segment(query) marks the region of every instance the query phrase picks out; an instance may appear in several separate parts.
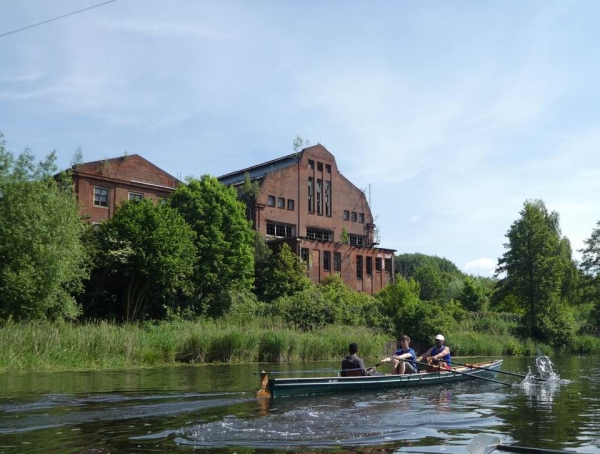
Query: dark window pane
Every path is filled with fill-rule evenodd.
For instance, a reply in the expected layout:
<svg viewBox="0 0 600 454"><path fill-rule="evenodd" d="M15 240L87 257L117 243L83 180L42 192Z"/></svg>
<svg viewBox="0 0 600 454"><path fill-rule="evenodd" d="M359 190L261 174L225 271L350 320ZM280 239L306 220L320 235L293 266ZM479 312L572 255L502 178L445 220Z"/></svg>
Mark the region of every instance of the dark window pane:
<svg viewBox="0 0 600 454"><path fill-rule="evenodd" d="M327 271L330 271L331 251L324 251L323 256L323 269Z"/></svg>
<svg viewBox="0 0 600 454"><path fill-rule="evenodd" d="M294 200L292 199L288 199L287 204L287 209L290 210L294 210Z"/></svg>
<svg viewBox="0 0 600 454"><path fill-rule="evenodd" d="M358 279L362 279L363 275L363 257L359 255L357 256L356 257L356 276Z"/></svg>
<svg viewBox="0 0 600 454"><path fill-rule="evenodd" d="M267 205L271 207L274 207L275 205L275 197L270 195L268 197Z"/></svg>

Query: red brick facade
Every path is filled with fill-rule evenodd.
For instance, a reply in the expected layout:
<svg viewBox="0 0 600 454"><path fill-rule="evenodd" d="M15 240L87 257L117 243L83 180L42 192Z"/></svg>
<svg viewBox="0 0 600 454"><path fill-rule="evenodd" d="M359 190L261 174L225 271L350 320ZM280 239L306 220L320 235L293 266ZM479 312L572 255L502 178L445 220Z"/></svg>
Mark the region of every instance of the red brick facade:
<svg viewBox="0 0 600 454"><path fill-rule="evenodd" d="M225 184L238 185L243 181L246 172L260 183L260 192L252 214L254 226L275 250L284 241L306 262L309 276L313 282L318 283L334 272L338 272L346 284L357 290L372 293L379 291L393 279L394 250L375 247L373 218L365 194L344 177L339 171L334 156L320 144L305 149L301 152L220 177L219 180ZM344 228L348 236L347 244L341 243Z"/></svg>
<svg viewBox="0 0 600 454"><path fill-rule="evenodd" d="M174 177L138 155L134 154L100 161L84 163L72 169L74 188L77 195L81 215L87 218L89 222L98 223L113 217L116 208L120 203L134 197L143 198L149 198L156 201L169 196L180 182Z"/></svg>

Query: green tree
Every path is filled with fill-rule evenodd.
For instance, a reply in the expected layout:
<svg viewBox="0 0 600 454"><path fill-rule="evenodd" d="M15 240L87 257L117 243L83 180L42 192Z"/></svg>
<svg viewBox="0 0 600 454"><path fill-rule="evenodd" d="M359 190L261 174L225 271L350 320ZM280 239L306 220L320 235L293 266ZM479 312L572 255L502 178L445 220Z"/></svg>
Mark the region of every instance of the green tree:
<svg viewBox="0 0 600 454"><path fill-rule="evenodd" d="M346 227L343 227L340 236L340 243L344 244L348 244L349 242L349 235L347 230Z"/></svg>
<svg viewBox="0 0 600 454"><path fill-rule="evenodd" d="M439 271L430 265L425 265L418 269L415 275L415 280L420 284L420 299L424 301L437 301L444 292L445 290Z"/></svg>
<svg viewBox="0 0 600 454"><path fill-rule="evenodd" d="M310 279L307 276L305 265L301 262L298 256L294 254L288 244L285 243L280 246L279 252L271 256L268 263L260 270L261 275L257 277L257 281L261 283L260 295L267 301L272 301L283 296L289 296L302 291L312 286Z"/></svg>
<svg viewBox="0 0 600 454"><path fill-rule="evenodd" d="M86 265L86 254L81 239L83 228L79 218L76 200L72 194L52 176L56 171L54 151L37 165L30 150L26 150L16 158L5 147L5 141L0 133L0 317L23 320L67 318L71 319L79 315L79 308L73 296L80 291L82 280L88 276Z"/></svg>
<svg viewBox="0 0 600 454"><path fill-rule="evenodd" d="M146 200L127 202L119 206L113 218L100 225L98 232L99 253L96 259L100 265L94 272L94 279L100 279L109 286L110 299L116 301L120 317L128 322L151 318L163 318L167 313L180 312L184 307L184 301L189 300L193 289L191 281L195 256L194 233L179 213L171 207Z"/></svg>
<svg viewBox="0 0 600 454"><path fill-rule="evenodd" d="M590 314L590 318L587 324L589 329L596 331L600 329L600 220L597 224L597 228L593 229L591 236L583 242L585 246L581 251L582 255L581 268L585 276L583 280L587 299L594 303L594 308Z"/></svg>
<svg viewBox="0 0 600 454"><path fill-rule="evenodd" d="M220 293L238 290L251 290L254 278L254 234L244 212L244 205L239 201L235 190L224 186L215 178L205 174L201 179L191 179L177 188L170 198L171 205L178 210L196 233L195 244L197 252L194 277L196 302L203 304L203 311L210 316L221 316L229 309L218 302L224 300Z"/></svg>
<svg viewBox="0 0 600 454"><path fill-rule="evenodd" d="M561 239L558 214L555 212L549 213L542 200L525 202L520 218L512 224L507 234L508 242L504 245L507 250L497 263L496 276L500 276L496 297L503 298L513 297L517 306L523 309L524 315L522 319L524 332L526 336L556 344L569 341L574 334L574 322L571 309L560 301L561 287L565 269L564 260L559 256Z"/></svg>
<svg viewBox="0 0 600 454"><path fill-rule="evenodd" d="M256 203L257 198L260 192L260 186L257 181L251 181L250 177L247 171L244 176L244 180L243 184L238 187L238 197L241 202L245 204L246 210L246 216L249 221L253 221L253 217L254 207Z"/></svg>
<svg viewBox="0 0 600 454"><path fill-rule="evenodd" d="M472 278L468 278L464 281L464 285L460 295L458 298L463 308L468 311L475 312L481 311L486 307L487 299L484 289L479 283L479 282Z"/></svg>

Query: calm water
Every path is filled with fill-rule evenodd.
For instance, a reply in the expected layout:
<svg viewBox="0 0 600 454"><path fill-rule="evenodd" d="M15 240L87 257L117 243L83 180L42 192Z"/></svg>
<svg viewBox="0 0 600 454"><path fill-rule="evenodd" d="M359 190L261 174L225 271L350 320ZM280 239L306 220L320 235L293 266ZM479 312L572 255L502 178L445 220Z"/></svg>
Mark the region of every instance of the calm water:
<svg viewBox="0 0 600 454"><path fill-rule="evenodd" d="M123 371L31 373L0 373L0 453L49 452L88 453L190 451L230 453L287 451L308 452L423 452L466 453L466 445L479 433L498 435L505 444L600 453L600 357L551 358L562 382L525 385L517 378L499 374L496 378L516 384L510 387L479 380L419 389L278 399L271 402L259 402L252 398L260 380L251 373L259 369L258 365L215 365ZM526 373L530 365L535 371L535 358L507 358L502 370ZM337 362L302 365L264 365L270 370L302 370L337 366Z"/></svg>

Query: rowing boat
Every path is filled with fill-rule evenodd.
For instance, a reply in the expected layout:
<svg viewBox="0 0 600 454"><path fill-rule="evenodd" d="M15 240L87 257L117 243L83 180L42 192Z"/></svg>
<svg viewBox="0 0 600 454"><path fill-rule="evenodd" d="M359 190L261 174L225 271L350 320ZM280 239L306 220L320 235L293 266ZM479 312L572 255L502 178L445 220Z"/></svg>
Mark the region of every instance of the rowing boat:
<svg viewBox="0 0 600 454"><path fill-rule="evenodd" d="M473 379L481 379L495 382L497 381L485 377L491 375L500 370L503 360L496 360L469 365L470 367L460 367L435 372L397 375L379 375L352 377L342 377L338 376L324 377L278 378L270 378L264 370L261 374L261 390L257 392L257 397L276 397L300 395L333 393L338 392L375 390L444 384Z"/></svg>

